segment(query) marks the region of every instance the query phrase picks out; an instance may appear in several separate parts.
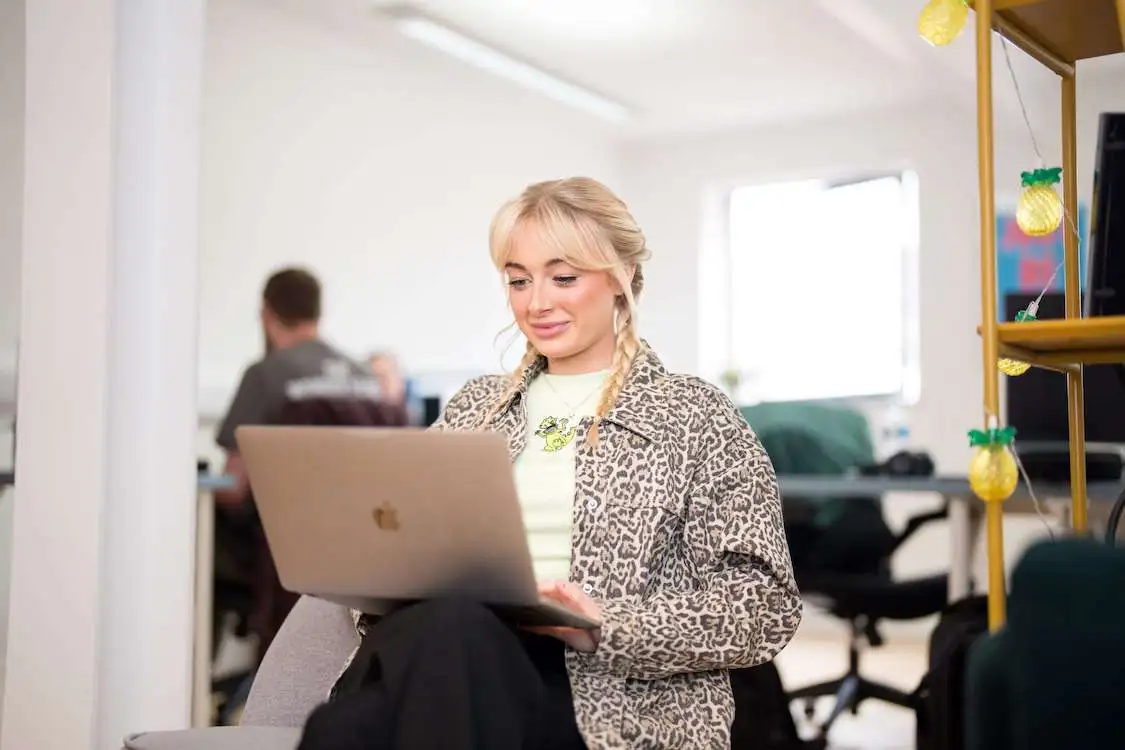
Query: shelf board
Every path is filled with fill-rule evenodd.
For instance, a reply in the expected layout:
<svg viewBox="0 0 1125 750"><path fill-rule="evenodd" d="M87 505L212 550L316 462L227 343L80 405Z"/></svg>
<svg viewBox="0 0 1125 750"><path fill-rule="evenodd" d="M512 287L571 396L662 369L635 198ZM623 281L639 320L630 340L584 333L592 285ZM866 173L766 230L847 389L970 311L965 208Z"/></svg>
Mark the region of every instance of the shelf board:
<svg viewBox="0 0 1125 750"><path fill-rule="evenodd" d="M1033 57L1039 59L1043 56L1033 47L1037 45L1059 60L1072 65L1077 61L1125 52L1125 0L994 0L994 28Z"/></svg>
<svg viewBox="0 0 1125 750"><path fill-rule="evenodd" d="M1125 316L1059 319L1002 323L998 325L998 338L1001 354L1017 358L1025 357L1025 361L1041 366L1056 368L1079 364L1125 363Z"/></svg>

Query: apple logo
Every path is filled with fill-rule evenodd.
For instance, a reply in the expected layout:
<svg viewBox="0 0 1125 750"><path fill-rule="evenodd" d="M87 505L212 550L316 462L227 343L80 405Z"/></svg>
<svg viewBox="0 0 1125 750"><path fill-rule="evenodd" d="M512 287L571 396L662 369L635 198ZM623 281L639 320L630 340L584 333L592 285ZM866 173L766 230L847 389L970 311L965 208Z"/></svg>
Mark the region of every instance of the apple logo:
<svg viewBox="0 0 1125 750"><path fill-rule="evenodd" d="M375 508L372 512L372 516L377 526L381 529L387 531L397 531L400 527L397 510L388 504Z"/></svg>

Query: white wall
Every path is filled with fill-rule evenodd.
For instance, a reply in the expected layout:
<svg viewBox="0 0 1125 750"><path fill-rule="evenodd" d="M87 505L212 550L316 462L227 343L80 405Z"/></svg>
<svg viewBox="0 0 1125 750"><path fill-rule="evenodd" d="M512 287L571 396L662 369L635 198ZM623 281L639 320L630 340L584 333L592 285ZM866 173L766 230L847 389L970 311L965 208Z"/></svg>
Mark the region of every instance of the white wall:
<svg viewBox="0 0 1125 750"><path fill-rule="evenodd" d="M203 147L201 321L201 407L210 418L226 404L242 367L262 351L256 306L265 277L280 264L303 263L312 266L325 281L327 334L357 355L378 347L396 351L410 370L472 372L500 367L500 351L492 339L508 323L501 286L487 259L487 223L501 202L532 181L582 173L619 186L617 148L608 126L409 41L369 16L349 14L349 28L334 28L278 4L249 0L214 0L209 4ZM22 24L3 18L0 69L0 349L0 414L13 393L14 342L18 325L19 232L22 140L22 45L16 44ZM22 2L5 2L3 13L22 12Z"/></svg>
<svg viewBox="0 0 1125 750"><path fill-rule="evenodd" d="M210 9L205 95L201 357L203 386L221 391L232 386L242 367L262 350L256 315L261 285L269 271L286 262L310 263L323 278L327 335L357 354L378 346L395 350L410 370L496 370L501 364L492 339L508 322L501 285L486 256L488 222L499 205L531 181L583 173L618 186L616 147L602 124L422 47L375 23L352 32L315 26L306 19L248 0L215 0Z"/></svg>
<svg viewBox="0 0 1125 750"><path fill-rule="evenodd" d="M931 452L941 473L964 474L969 456L965 433L982 419L981 347L976 331L979 320L979 225L975 111L942 103L926 108L884 111L836 119L702 137L667 138L636 143L624 148L624 191L656 254L643 325L656 331L663 349L678 363L713 377L696 346L709 283L718 286L723 280L701 276L700 259L713 249L712 200L732 184L840 175L879 169L911 168L918 173L920 186L920 222L921 400L908 412L913 442ZM1125 109L1125 82L1108 75L1079 79L1079 199L1090 196L1098 111ZM996 158L997 192L1003 197L1018 195L1020 171L1038 166L1023 121L998 112ZM896 561L900 575L939 570L948 564L947 532L940 525L919 536ZM1028 103L1033 125L1047 162L1059 163L1059 105L1054 101ZM1012 561L1043 528L1036 518L1009 520L1006 556ZM888 504L893 522L933 501L894 497ZM978 574L983 584L983 559Z"/></svg>

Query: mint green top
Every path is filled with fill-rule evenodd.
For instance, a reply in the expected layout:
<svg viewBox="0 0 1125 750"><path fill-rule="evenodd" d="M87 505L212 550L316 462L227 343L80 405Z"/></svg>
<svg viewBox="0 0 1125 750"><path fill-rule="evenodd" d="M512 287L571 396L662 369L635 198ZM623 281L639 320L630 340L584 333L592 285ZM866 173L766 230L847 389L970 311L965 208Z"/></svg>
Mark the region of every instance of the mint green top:
<svg viewBox="0 0 1125 750"><path fill-rule="evenodd" d="M581 440L579 419L594 416L608 370L579 375L559 375L541 374L532 381L527 390L528 433L527 446L514 462L514 476L524 514L537 580L568 580L571 544L571 508L575 495L575 449Z"/></svg>

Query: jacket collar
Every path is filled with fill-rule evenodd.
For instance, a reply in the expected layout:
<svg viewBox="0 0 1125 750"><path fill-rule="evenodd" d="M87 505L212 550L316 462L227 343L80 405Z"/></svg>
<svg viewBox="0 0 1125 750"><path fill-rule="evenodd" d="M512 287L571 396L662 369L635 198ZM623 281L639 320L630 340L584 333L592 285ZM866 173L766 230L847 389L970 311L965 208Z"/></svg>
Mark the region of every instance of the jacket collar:
<svg viewBox="0 0 1125 750"><path fill-rule="evenodd" d="M631 367L615 404L605 419L651 441L657 440L663 429L662 423L666 410L662 402L665 396L665 367L646 341L642 341L640 350ZM501 413L505 412L524 397L531 382L546 370L547 359L541 356L523 371L519 387L512 394L502 408Z"/></svg>

